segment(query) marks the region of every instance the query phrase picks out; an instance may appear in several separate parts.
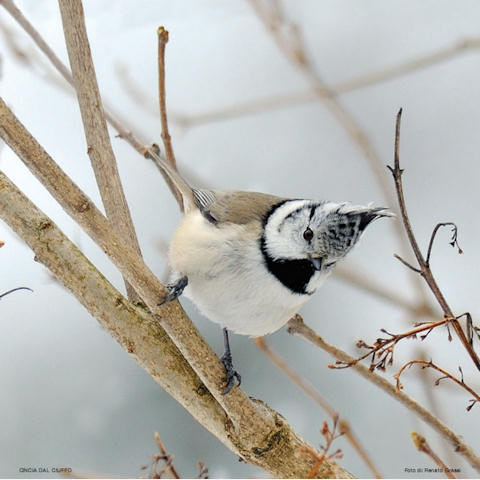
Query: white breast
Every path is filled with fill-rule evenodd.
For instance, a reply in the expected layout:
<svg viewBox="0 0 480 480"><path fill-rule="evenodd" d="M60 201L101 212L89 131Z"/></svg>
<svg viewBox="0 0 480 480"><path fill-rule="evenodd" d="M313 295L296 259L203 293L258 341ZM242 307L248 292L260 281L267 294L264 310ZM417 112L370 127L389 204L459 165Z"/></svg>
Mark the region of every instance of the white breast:
<svg viewBox="0 0 480 480"><path fill-rule="evenodd" d="M186 216L176 231L172 240L169 254L170 264L178 276L187 275L189 282L184 294L193 301L203 314L212 321L234 332L255 337L274 332L284 325L300 308L309 299L310 295L295 294L279 282L265 267L259 244L260 226L227 224L216 226L210 223L196 210ZM313 292L327 277L318 273L311 279L308 290Z"/></svg>

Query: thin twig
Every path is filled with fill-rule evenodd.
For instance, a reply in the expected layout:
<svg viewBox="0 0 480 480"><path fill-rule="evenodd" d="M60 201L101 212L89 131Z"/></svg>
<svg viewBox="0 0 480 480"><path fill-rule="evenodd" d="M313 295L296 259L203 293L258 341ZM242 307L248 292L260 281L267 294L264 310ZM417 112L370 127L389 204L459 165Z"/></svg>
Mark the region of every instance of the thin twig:
<svg viewBox="0 0 480 480"><path fill-rule="evenodd" d="M455 451L463 456L476 471L480 473L480 459L465 442L462 437L454 432L425 408L403 392L397 390L396 386L364 365L356 362L354 358L342 350L330 344L305 324L300 316L298 314L287 323L289 333L299 336L312 343L342 362L352 364L352 368L369 381L376 385L397 401L413 412L420 418L433 428L439 435L447 440L453 447Z"/></svg>
<svg viewBox="0 0 480 480"><path fill-rule="evenodd" d="M368 454L352 430L349 423L343 419L339 419L339 413L335 411L314 387L292 369L289 366L266 342L263 337L255 338L255 343L276 366L281 370L308 395L335 421L335 419L339 420L340 430L343 433L357 453L366 464L376 478L383 478Z"/></svg>
<svg viewBox="0 0 480 480"><path fill-rule="evenodd" d="M404 387L400 381L400 377L405 370L413 365L420 365L424 368L431 368L438 371L444 375L435 381L435 386L439 385L440 380L447 378L453 381L472 395L475 399L470 400L470 404L466 407L469 412L476 402L480 402L480 395L464 382L463 373L460 367L461 379L457 378L445 370L435 364L431 361L417 360L413 360L408 362L404 365L401 368L394 376L396 380L396 385L397 389L401 389Z"/></svg>
<svg viewBox="0 0 480 480"><path fill-rule="evenodd" d="M1 294L0 295L0 299L16 291L21 290L27 290L31 292L33 292L33 290L28 287L17 287Z"/></svg>
<svg viewBox="0 0 480 480"><path fill-rule="evenodd" d="M398 254L394 254L394 257L402 263L408 268L415 272L416 273L421 273L421 270L413 266L405 260L400 256Z"/></svg>
<svg viewBox="0 0 480 480"><path fill-rule="evenodd" d="M199 461L198 464L199 472L197 476L197 478L202 480L209 479L209 470L207 466L201 461Z"/></svg>
<svg viewBox="0 0 480 480"><path fill-rule="evenodd" d="M400 211L406 233L420 269L420 274L423 278L434 295L443 311L446 318L449 318L461 342L476 366L480 371L480 360L466 336L460 324L453 313L436 282L429 265L425 260L421 252L414 234L407 212L403 189L402 177L403 171L400 167L399 149L402 109L397 113L395 132L394 167L388 166L393 176ZM430 244L432 244L434 236L433 234ZM431 245L428 250L431 251Z"/></svg>
<svg viewBox="0 0 480 480"><path fill-rule="evenodd" d="M463 253L463 252L458 243L457 235L458 233L458 229L455 223L451 222L441 222L436 225L432 233L428 247L425 263L428 267L430 264L430 258L432 250L435 237L439 228L446 226L452 226L452 237L450 243L451 246L453 247L457 246L459 255Z"/></svg>
<svg viewBox="0 0 480 480"><path fill-rule="evenodd" d="M161 136L165 150L165 154L167 161L174 170L177 170L177 167L168 126L166 104L165 71L165 48L169 38L169 32L162 26L157 28L158 46L158 77L159 99L161 126ZM183 202L181 193L174 185L170 179L168 179L170 189L176 192L177 202L183 207Z"/></svg>
<svg viewBox="0 0 480 480"><path fill-rule="evenodd" d="M386 364L391 365L393 361L394 348L399 341L408 338L415 338L418 334L426 331L427 333L422 336L422 340L426 338L432 330L442 325L448 325L453 319L449 318L445 318L435 322L424 322L419 326L400 334L393 334L388 332L384 329L381 329L382 332L388 334L391 338L378 338L373 345L369 345L362 340L356 343L359 348L367 348L369 351L365 354L355 359L353 363L338 362L331 367L337 369L348 368L372 355L370 368L373 372L374 369L385 370Z"/></svg>
<svg viewBox="0 0 480 480"><path fill-rule="evenodd" d="M181 478L176 469L173 463L173 456L169 455L166 451L162 441L157 431L156 433L155 431L154 436L155 440L160 451L166 464L172 475L174 479L179 479Z"/></svg>
<svg viewBox="0 0 480 480"><path fill-rule="evenodd" d="M308 479L316 478L317 475L320 468L326 459L340 458L344 457L342 452L339 448L334 453L328 454L334 441L345 433L340 430L337 434L337 428L339 424L337 414L332 421L332 430L328 425L328 424L325 420L320 434L325 438L326 444L320 447L323 453L319 456L317 452L307 449L306 452L315 458L316 462L306 477Z"/></svg>
<svg viewBox="0 0 480 480"><path fill-rule="evenodd" d="M417 449L422 452L428 455L438 465L441 470L447 477L452 479L456 478L450 470L435 452L431 448L424 437L415 432L412 432L411 435L414 443Z"/></svg>

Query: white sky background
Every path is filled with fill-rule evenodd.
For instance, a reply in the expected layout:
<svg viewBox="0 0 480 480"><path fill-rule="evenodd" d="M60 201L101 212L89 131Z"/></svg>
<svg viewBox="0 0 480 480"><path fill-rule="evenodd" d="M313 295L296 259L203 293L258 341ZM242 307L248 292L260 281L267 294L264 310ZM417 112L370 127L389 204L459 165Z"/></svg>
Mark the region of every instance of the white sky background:
<svg viewBox="0 0 480 480"><path fill-rule="evenodd" d="M30 286L35 293L17 292L0 301L0 476L20 476L19 467L71 466L76 472L115 476L139 476L155 451L153 432L158 430L183 477L196 476L198 460L206 463L212 477L263 476L264 472L240 462L151 379L99 326L70 294L60 287L5 224L0 222L0 239L7 243L0 251L0 293L16 286ZM156 112L157 102L156 28L162 24L171 32L167 52L167 103L172 114L192 115L275 94L306 89L304 79L286 61L246 1L85 1L87 25L99 84L105 98L147 142L159 141L159 119L136 102L122 87L115 66L122 65ZM448 232L440 232L432 259L435 274L454 311L480 314L478 287L480 256L479 188L480 56L474 51L409 75L341 96L341 102L361 124L386 165L392 162L394 120L398 107L404 107L401 154L407 202L417 238L424 247L437 221L457 221L462 257L448 246ZM173 142L180 169L208 186L263 191L286 196L386 204L360 152L320 103L312 102L285 109L183 129L171 122ZM480 5L474 1L331 1L284 2L288 16L300 24L306 44L319 73L332 85L478 34ZM462 476L474 476L472 470L412 414L352 372L328 370L329 356L281 330L268 338L269 343L314 385L350 424L385 477L414 478L404 468L430 466L430 461L415 449L409 436L412 429L424 434L450 467L462 468ZM98 196L88 158L78 108L71 95L57 88L14 58L1 37L1 96L65 171L98 202ZM411 320L404 312L332 277L303 310L305 320L330 342L355 353L356 339L375 340L381 327L394 332L405 330ZM175 204L156 169L118 138L112 140L145 259L153 270L163 276L166 267L159 245L168 240L180 217ZM327 415L274 368L248 337L232 336L233 355L247 393L263 400L281 413L305 439L316 445L323 442L319 430ZM409 299L415 299L411 274L392 257L399 247L388 219L371 225L347 263ZM76 227L6 146L0 156L0 168L70 236L118 288L123 289L121 277L95 245ZM447 383L424 389L414 368L404 375L405 391L430 407L427 391L432 391L441 418L478 451L479 405L466 413L468 394ZM66 53L57 2L26 0L17 3L54 49L66 62ZM461 364L467 380L479 391L479 376L456 341L447 343L444 332L435 332L422 345L425 355L455 372ZM181 302L217 353L223 349L220 328L199 316L187 299ZM342 465L360 477L372 475L343 438L334 444L345 452ZM22 48L40 55L2 8L0 22L11 30ZM397 348L396 364L387 377L415 355L418 342L404 341Z"/></svg>

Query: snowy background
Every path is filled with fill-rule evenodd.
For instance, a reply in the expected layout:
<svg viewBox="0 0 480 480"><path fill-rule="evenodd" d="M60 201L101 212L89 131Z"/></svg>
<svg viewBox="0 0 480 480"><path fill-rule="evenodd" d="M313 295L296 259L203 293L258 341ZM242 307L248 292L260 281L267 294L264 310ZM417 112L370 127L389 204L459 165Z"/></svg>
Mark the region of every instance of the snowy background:
<svg viewBox="0 0 480 480"><path fill-rule="evenodd" d="M156 28L162 24L171 32L167 52L167 102L171 116L170 128L180 170L189 178L208 186L263 191L285 196L386 203L366 160L342 127L318 101L186 127L173 121L275 95L309 90L303 76L287 62L247 1L238 0L127 1L85 0L86 20L99 84L105 99L146 142L160 142L157 93ZM79 474L136 477L156 452L153 433L158 430L182 477L197 476L197 461L206 463L212 477L259 477L266 473L240 461L159 387L49 274L5 224L0 222L0 239L6 243L0 251L0 293L17 286L30 286L35 293L17 292L0 301L0 477L30 477L19 468L67 466ZM415 232L424 247L437 221L455 220L459 227L459 241L466 254L459 256L448 245L448 232L441 232L432 259L435 274L454 311L480 313L478 290L480 255L479 187L480 59L478 51L466 51L449 60L379 84L340 95L340 102L362 126L385 165L392 162L394 121L398 107L404 107L401 150L406 196ZM305 0L283 3L287 17L300 25L308 52L319 74L332 87L363 74L394 65L479 34L480 5L475 1L404 1ZM298 371L308 379L350 424L385 477L414 478L404 468L431 466L430 460L415 449L409 435L412 430L422 433L450 467L461 468L461 477L475 476L473 470L413 414L350 370L328 370L329 356L282 330L266 339ZM42 57L5 10L0 8L1 96L54 159L97 202L99 198L88 159L78 106L69 91L59 88ZM374 340L382 327L395 332L406 330L413 320L405 311L332 277L303 310L304 320L329 341L355 354L356 339ZM166 271L164 249L180 217L176 205L156 169L121 140L112 138L131 211L146 262L163 279ZM279 411L305 439L316 445L324 442L319 432L327 414L277 370L248 337L232 336L232 349L246 391ZM376 222L345 264L412 302L419 298L410 272L392 257L400 246L391 221ZM439 416L477 450L480 405L466 413L468 394L447 383L426 387L418 370L413 369L404 376L405 391L437 412ZM64 213L6 146L0 152L0 168L68 234L120 290L124 288L119 274L101 252ZM59 55L67 61L58 6L55 1L19 0L18 5ZM456 340L449 345L442 330L420 345L425 356L455 371L461 364L467 380L478 390L480 378ZM194 306L185 299L181 302L217 353L223 349L220 329L197 314ZM372 475L343 437L333 445L345 452L341 464L359 477ZM419 352L417 342L405 341L397 349L396 364L387 377ZM13 40L34 64L29 66L7 45ZM125 83L133 85L137 94L128 93Z"/></svg>

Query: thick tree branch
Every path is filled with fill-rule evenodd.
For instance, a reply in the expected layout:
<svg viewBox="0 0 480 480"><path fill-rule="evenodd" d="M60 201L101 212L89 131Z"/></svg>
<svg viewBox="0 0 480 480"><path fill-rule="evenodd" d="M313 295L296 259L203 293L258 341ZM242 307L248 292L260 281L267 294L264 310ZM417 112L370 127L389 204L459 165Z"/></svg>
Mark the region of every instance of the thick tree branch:
<svg viewBox="0 0 480 480"><path fill-rule="evenodd" d="M222 408L202 385L201 381L180 352L175 346L159 323L142 307L137 306L125 299L61 231L54 222L35 206L4 174L0 171L0 216L27 244L35 254L35 260L46 266L55 276L82 304L101 325L157 382L181 404L201 423L231 448L233 447L224 426L228 418Z"/></svg>
<svg viewBox="0 0 480 480"><path fill-rule="evenodd" d="M312 449L284 421L279 415L261 402L252 400L238 387L227 395L222 395L224 387L223 383L224 369L218 358L198 332L177 301L158 307L158 302L167 292L137 254L126 245L91 201L68 177L55 163L16 118L0 98L0 135L68 213L105 252L144 301L152 313L153 319L159 322L185 358L224 411L228 418L224 426L225 432L218 438L223 439L227 435L237 454L249 462L259 466L279 477L305 477L315 462L303 453L306 448ZM326 462L319 471L319 476L350 477L350 474L333 462ZM137 346L136 355L143 355Z"/></svg>
<svg viewBox="0 0 480 480"><path fill-rule="evenodd" d="M130 247L139 255L141 255L140 247L135 232L134 226L121 182L114 153L111 145L98 86L85 26L83 9L81 0L58 0L62 17L65 39L84 128L87 145L87 150L95 175L107 217L113 227ZM130 299L138 302L140 299L133 288L126 282L127 293Z"/></svg>

